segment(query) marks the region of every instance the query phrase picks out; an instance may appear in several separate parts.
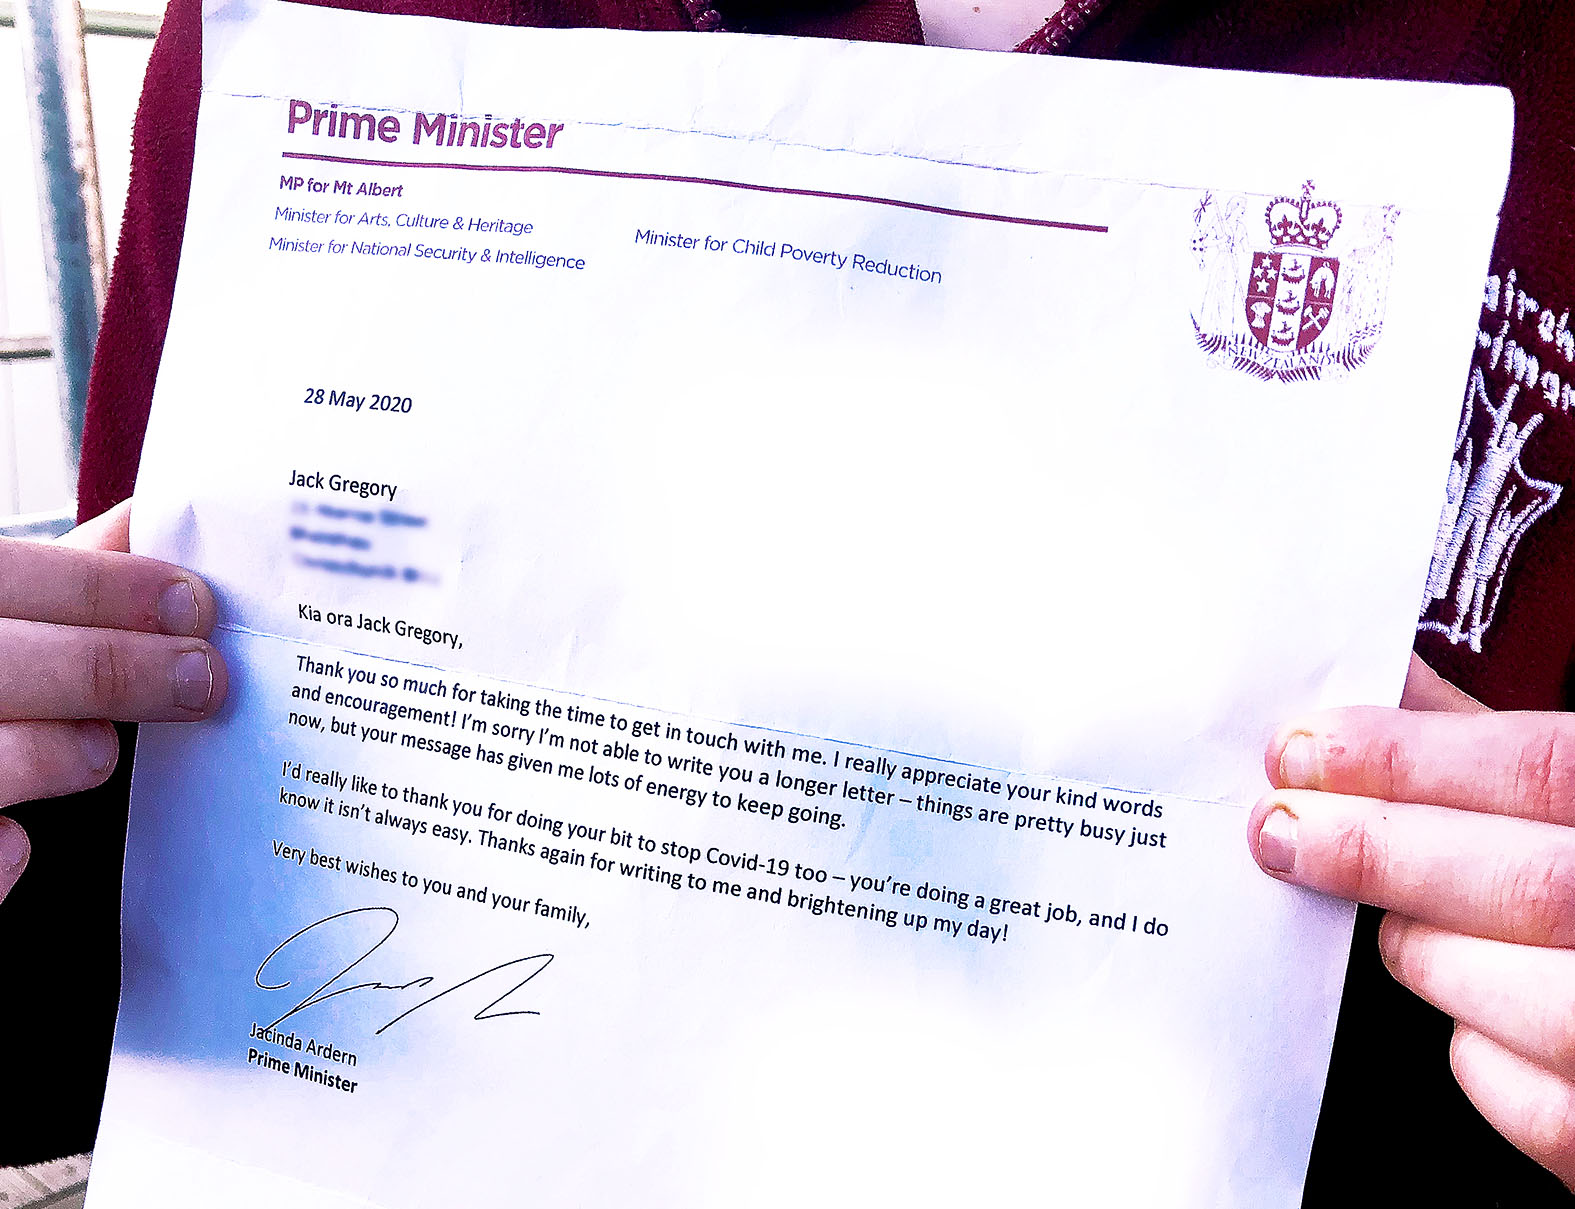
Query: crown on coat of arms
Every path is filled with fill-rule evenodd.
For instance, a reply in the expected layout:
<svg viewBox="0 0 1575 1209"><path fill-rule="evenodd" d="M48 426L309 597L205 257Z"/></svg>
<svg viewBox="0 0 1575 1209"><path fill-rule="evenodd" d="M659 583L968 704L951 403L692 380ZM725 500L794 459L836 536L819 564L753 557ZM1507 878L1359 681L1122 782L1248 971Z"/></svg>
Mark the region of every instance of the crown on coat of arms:
<svg viewBox="0 0 1575 1209"><path fill-rule="evenodd" d="M1327 249L1342 221L1342 211L1334 202L1313 200L1314 185L1311 180L1303 184L1301 199L1284 196L1276 197L1266 209L1265 218L1274 247L1298 247L1321 251Z"/></svg>

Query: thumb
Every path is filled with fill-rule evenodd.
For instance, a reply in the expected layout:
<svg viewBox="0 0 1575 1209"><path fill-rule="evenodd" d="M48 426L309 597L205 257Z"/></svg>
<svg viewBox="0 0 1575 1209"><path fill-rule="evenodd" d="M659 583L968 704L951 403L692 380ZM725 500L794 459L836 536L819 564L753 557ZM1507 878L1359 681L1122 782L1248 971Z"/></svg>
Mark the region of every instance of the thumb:
<svg viewBox="0 0 1575 1209"><path fill-rule="evenodd" d="M58 543L79 548L123 552L129 552L129 529L131 500L127 499L98 516L87 521L62 536Z"/></svg>
<svg viewBox="0 0 1575 1209"><path fill-rule="evenodd" d="M30 855L30 843L22 827L12 819L0 814L0 902L5 899L24 871Z"/></svg>

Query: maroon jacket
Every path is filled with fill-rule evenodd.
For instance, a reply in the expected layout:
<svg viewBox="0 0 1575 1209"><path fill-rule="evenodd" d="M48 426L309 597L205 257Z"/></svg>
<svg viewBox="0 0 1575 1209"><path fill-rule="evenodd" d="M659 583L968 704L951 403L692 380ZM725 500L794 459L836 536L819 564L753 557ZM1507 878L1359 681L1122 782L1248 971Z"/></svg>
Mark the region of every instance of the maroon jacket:
<svg viewBox="0 0 1575 1209"><path fill-rule="evenodd" d="M1496 708L1565 708L1575 652L1575 499L1561 498L1575 474L1575 334L1569 310L1575 302L1575 68L1562 50L1575 44L1575 6L1556 0L1072 0L1072 19L1051 24L1022 50L1186 65L1503 84L1516 92L1518 119L1515 167L1487 289L1475 373L1462 386L1466 407L1417 648L1449 678ZM1363 912L1308 1189L1307 1204L1426 1204L1506 1207L1567 1202L1557 1184L1498 1138L1469 1107L1447 1072L1448 1021L1391 983L1376 960L1376 913ZM0 1037L7 1038L10 1085L56 1089L62 1104L19 1127L0 1126L0 1162L90 1145L113 1014L103 970L114 968L115 903L125 795L123 772L107 792L88 796L94 825L56 804L19 811L36 834L34 867L0 911L0 936L36 940L32 952L7 953L8 965L58 989L43 1012L25 996L0 997ZM173 0L151 62L136 126L130 194L92 380L82 461L81 512L90 516L130 493L166 324L184 221L200 75L199 0ZM908 0L872 0L854 8L831 0L430 0L328 0L339 7L443 16L497 24L782 32L893 41L920 41L918 17ZM62 961L28 920L80 919L77 961ZM15 1044L22 1030L60 1037L75 1029L70 1051ZM1247 123L1220 138L1252 138Z"/></svg>

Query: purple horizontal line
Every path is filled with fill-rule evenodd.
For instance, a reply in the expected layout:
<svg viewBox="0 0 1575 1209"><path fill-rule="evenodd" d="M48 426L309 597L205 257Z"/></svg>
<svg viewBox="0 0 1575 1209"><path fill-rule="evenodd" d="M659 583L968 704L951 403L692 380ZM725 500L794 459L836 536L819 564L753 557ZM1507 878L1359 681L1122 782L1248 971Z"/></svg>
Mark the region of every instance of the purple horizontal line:
<svg viewBox="0 0 1575 1209"><path fill-rule="evenodd" d="M649 173L624 172L553 165L528 165L393 161L300 152L283 152L283 158L288 159L389 168L435 168L461 170L559 174L617 179L684 183L767 193L791 195L868 203L947 216L1037 227L1104 234L1109 230L1108 226L971 211L879 196L768 185L712 178Z"/></svg>

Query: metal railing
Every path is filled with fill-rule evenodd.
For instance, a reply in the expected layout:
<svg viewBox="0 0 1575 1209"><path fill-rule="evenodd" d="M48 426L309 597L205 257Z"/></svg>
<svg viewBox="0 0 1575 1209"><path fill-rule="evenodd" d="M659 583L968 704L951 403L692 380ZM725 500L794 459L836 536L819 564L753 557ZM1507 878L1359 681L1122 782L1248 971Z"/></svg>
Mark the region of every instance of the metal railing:
<svg viewBox="0 0 1575 1209"><path fill-rule="evenodd" d="M89 34L148 39L156 38L161 18L148 14L109 10L85 9L82 14L84 33ZM14 27L16 23L15 5L14 0L0 0L0 27Z"/></svg>
<svg viewBox="0 0 1575 1209"><path fill-rule="evenodd" d="M84 10L77 0L0 0L0 27L15 27L19 34L41 213L51 330L48 334L0 334L0 365L16 361L49 359L54 365L69 475L77 473L89 374L109 273L85 50L85 34L138 38L155 38L161 20L156 16L108 10ZM0 525L0 533L34 536L64 531L74 518L65 515L18 517Z"/></svg>

